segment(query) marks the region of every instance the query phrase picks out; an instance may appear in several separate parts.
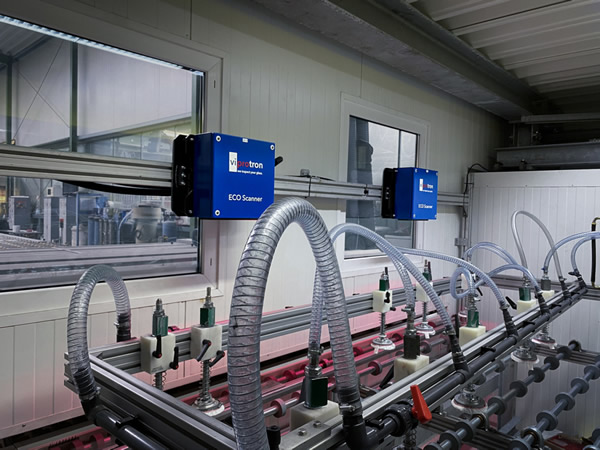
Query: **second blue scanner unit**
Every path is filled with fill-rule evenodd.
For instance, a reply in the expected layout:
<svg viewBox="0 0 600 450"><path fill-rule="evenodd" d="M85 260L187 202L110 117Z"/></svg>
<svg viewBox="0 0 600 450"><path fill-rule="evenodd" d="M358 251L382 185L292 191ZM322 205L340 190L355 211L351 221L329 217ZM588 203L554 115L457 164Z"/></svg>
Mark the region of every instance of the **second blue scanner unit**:
<svg viewBox="0 0 600 450"><path fill-rule="evenodd" d="M427 169L411 167L407 168L384 168L382 196L382 218L394 218L400 220L432 220L437 218L438 172Z"/></svg>

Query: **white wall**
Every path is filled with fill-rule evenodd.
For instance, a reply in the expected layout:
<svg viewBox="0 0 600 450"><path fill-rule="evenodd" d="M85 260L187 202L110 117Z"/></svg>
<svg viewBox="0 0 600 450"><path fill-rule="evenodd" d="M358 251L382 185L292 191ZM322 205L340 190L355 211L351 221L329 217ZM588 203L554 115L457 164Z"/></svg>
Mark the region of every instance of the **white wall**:
<svg viewBox="0 0 600 450"><path fill-rule="evenodd" d="M214 54L224 54L224 132L277 142L277 154L284 156L284 163L276 169L278 174L298 174L300 168L309 168L313 174L338 180L340 149L341 97L345 94L421 119L429 124L430 130L427 167L440 171L440 190L461 192L463 172L474 162L487 163L491 150L502 143L503 122L487 113L364 58L359 54L334 45L262 12L257 6L215 0L179 1L140 1L106 2L89 0L84 2L62 1L64 11L73 10L159 36L173 36L174 40L191 38L194 42L216 49ZM71 403L62 389L62 353L65 347L63 310L57 310L56 318L43 321L35 313L18 315L0 329L14 344L10 351L0 347L2 359L13 362L16 376L0 376L5 392L15 392L15 398L3 398L0 435L38 426L46 415L69 410ZM264 311L310 303L314 268L309 248L297 225L284 235L276 255L269 280ZM252 225L250 221L225 221L220 223L218 259L219 269L218 289L224 294L217 301L219 321L226 318L239 258ZM455 208L441 207L437 220L424 225L424 246L456 255L453 239L458 236L459 216ZM36 368L36 356L42 347L31 337L34 328L38 336L54 336L44 343L52 348L53 357L42 369L53 376L54 396L52 402L43 393L44 385L35 374L26 379L17 375ZM385 261L361 270L344 272L346 295L374 290ZM170 306L171 322L181 327L197 323L199 302L174 296L164 301L180 306ZM101 312L92 312L92 345L112 341L109 324L114 320L105 307ZM335 199L314 201L329 228L343 220L343 209ZM291 337L263 343L263 351L270 355L301 347L305 339ZM149 318L146 309L143 323L137 310L133 312L139 333L149 332ZM372 314L367 320L352 320L354 329L366 328L377 322ZM436 278L447 274L434 262L433 269ZM45 398L45 407L39 411L34 408L40 396ZM393 286L399 286L398 278L392 275Z"/></svg>
<svg viewBox="0 0 600 450"><path fill-rule="evenodd" d="M591 220L600 214L600 170L566 170L561 171L512 172L508 173L483 173L474 175L472 242L491 241L505 247L518 261L518 254L511 232L510 217L515 210L526 210L540 218L548 228L556 242L571 234L590 230ZM579 303L553 323L550 328L551 334L559 344L567 345L572 339L580 341L584 349L600 352L600 304L595 301L587 300ZM553 406L556 393L570 390L570 380L583 374L583 366L563 362L557 371L548 373L546 381L531 386L528 396L516 401L516 413L523 419L519 422L525 427L536 423L536 413ZM574 410L563 412L559 417L559 429L572 436L589 436L598 424L600 407L600 383L592 381L588 393L578 396ZM536 277L540 277L545 257L549 249L545 236L530 219L520 216L517 222L529 268ZM482 320L497 324L502 320L494 298L486 295L481 308ZM588 283L590 279L590 243L580 247L577 259L578 267ZM483 251L475 255L475 264L489 271L500 264L500 259L488 252ZM570 262L571 250L576 241L559 249L559 253L563 274L570 280L574 279L566 274L573 269ZM527 374L526 367L520 367L515 376L522 380ZM551 279L558 279L552 262L549 273ZM505 292L517 301L518 292ZM514 271L512 275L521 275Z"/></svg>

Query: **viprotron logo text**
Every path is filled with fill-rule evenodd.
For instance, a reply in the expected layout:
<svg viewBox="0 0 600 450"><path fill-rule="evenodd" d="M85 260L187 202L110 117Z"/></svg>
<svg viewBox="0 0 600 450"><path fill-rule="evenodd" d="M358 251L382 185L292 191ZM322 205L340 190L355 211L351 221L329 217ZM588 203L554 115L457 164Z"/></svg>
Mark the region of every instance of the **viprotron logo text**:
<svg viewBox="0 0 600 450"><path fill-rule="evenodd" d="M434 188L434 185L426 183L424 181L421 177L419 180L419 191L431 193Z"/></svg>
<svg viewBox="0 0 600 450"><path fill-rule="evenodd" d="M262 172L256 172L256 170L260 170L264 168L263 163L259 162L247 161L238 160L238 156L237 152L229 152L229 172L237 172L257 174L262 175ZM254 169L254 171L250 172L244 169Z"/></svg>

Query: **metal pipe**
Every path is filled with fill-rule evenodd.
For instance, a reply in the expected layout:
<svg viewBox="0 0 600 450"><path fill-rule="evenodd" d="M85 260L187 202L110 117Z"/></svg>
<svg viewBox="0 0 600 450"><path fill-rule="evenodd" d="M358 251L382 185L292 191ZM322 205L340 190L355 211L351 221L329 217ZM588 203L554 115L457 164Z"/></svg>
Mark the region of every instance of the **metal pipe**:
<svg viewBox="0 0 600 450"><path fill-rule="evenodd" d="M522 397L526 395L528 391L527 387L533 383L541 383L545 378L545 373L549 370L554 370L558 368L562 360L581 345L577 342L573 341L566 347L562 347L556 356L547 357L541 367L537 367L531 370L529 374L525 379L511 383L509 391L501 397L493 397L488 401L489 408L484 412L476 414L470 419L459 422L455 430L453 430L453 440L441 438L437 443L426 446L424 450L450 449L458 438L460 444L465 441L469 441L473 438L472 431L480 427L493 415L503 413L506 408L505 403L516 397Z"/></svg>
<svg viewBox="0 0 600 450"><path fill-rule="evenodd" d="M554 302L548 313L540 313L536 321L528 321L519 331L518 336L508 336L493 347L482 349L487 351L469 362L470 373L476 373L495 360L498 356L503 354L527 336L577 301L587 292L587 288L578 289L571 297L564 296L558 304ZM368 439L382 439L391 434L402 435L414 428L415 422L410 423L405 420L398 421L398 413L401 408L406 415L406 408L400 404L395 409L393 404L385 410L383 418L379 421L378 428L368 428ZM458 370L424 393L423 397L428 405L434 404L448 393L468 380L469 374Z"/></svg>
<svg viewBox="0 0 600 450"><path fill-rule="evenodd" d="M137 450L168 450L163 446L141 433L132 426L128 424L124 424L122 419L117 416L111 411L105 408L103 408L96 413L95 419L95 423L112 434L130 447Z"/></svg>
<svg viewBox="0 0 600 450"><path fill-rule="evenodd" d="M570 298L565 298L558 304L553 304L547 314L540 314L535 321L530 321L518 331L518 338L514 336L507 336L507 338L501 341L492 348L488 348L484 353L469 362L472 373L476 373L488 364L494 361L498 355L500 355L509 350L521 340L528 336L545 323L562 312L562 310L580 299L587 289L585 288L578 291ZM459 385L467 381L464 373L455 372L423 394L427 404L432 404L443 398L445 394Z"/></svg>
<svg viewBox="0 0 600 450"><path fill-rule="evenodd" d="M12 133L13 112L12 101L12 93L13 63L11 58L6 64L7 71L6 80L6 113L5 111L6 119L6 125L5 123L6 130L5 134L6 138L6 144L10 145L13 138ZM12 195L14 194L8 191L7 195Z"/></svg>
<svg viewBox="0 0 600 450"><path fill-rule="evenodd" d="M69 148L70 152L77 152L78 114L78 45L75 41L70 44L70 62L71 84L70 101L69 132Z"/></svg>
<svg viewBox="0 0 600 450"><path fill-rule="evenodd" d="M571 380L571 388L569 392L561 392L556 397L555 406L550 410L546 410L541 412L536 416L537 424L522 431L522 438L511 441L510 449L529 449L534 445L543 445L543 437L542 433L547 430L554 430L558 424L557 416L565 410L569 410L573 408L575 404L575 398L578 394L587 392L589 388L589 381L594 380L600 377L600 360L594 364L585 367L583 377L577 377Z"/></svg>

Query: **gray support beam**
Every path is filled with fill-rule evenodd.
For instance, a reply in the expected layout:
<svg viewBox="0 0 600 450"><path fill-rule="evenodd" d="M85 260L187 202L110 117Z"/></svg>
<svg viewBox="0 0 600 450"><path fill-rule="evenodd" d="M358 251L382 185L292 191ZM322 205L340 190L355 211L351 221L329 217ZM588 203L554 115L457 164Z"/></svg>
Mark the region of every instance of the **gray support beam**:
<svg viewBox="0 0 600 450"><path fill-rule="evenodd" d="M513 147L496 149L496 161L506 168L516 168L524 165L533 168L585 168L600 167L600 142L585 142L581 143L561 144Z"/></svg>
<svg viewBox="0 0 600 450"><path fill-rule="evenodd" d="M12 125L13 119L12 96L13 90L12 86L13 70L13 65L12 60L9 59L6 63L6 68L7 72L6 77L6 110L5 114L6 118L6 125L5 123L6 131L6 143L11 145L12 137Z"/></svg>
<svg viewBox="0 0 600 450"><path fill-rule="evenodd" d="M506 119L515 119L535 112L539 94L505 70L474 50L404 1L386 0L306 0L301 2L288 0L253 0L268 9L305 27L459 98Z"/></svg>
<svg viewBox="0 0 600 450"><path fill-rule="evenodd" d="M69 150L72 152L77 152L78 115L78 44L74 42L70 44L70 66L71 82L70 105L70 114L69 123L70 127L69 136Z"/></svg>
<svg viewBox="0 0 600 450"><path fill-rule="evenodd" d="M53 150L4 145L0 143L0 176L20 176L24 177L107 183L114 183L171 188L171 164L167 163L142 160L134 160L77 153L60 152ZM308 198L329 198L345 200L365 200L376 201L381 198L382 186L342 182L311 177L276 176L275 181L275 194L282 196L298 196ZM445 206L462 206L465 199L461 193L438 192L438 204Z"/></svg>
<svg viewBox="0 0 600 450"><path fill-rule="evenodd" d="M594 113L582 113L560 114L538 115L523 116L518 120L510 122L512 123L539 124L565 123L568 122L577 122L600 121L600 115L599 111Z"/></svg>
<svg viewBox="0 0 600 450"><path fill-rule="evenodd" d="M65 152L0 144L0 176L53 179L68 181L81 181L105 183L112 183L171 188L171 165L167 163L92 155L83 153Z"/></svg>

